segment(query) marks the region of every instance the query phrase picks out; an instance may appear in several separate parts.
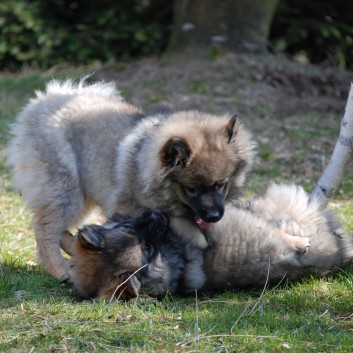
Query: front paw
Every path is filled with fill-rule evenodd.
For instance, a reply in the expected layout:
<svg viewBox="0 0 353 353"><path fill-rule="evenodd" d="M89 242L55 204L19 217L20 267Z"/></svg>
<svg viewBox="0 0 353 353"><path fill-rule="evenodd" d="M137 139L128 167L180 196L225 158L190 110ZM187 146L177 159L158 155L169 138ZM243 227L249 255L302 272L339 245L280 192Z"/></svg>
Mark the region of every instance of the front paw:
<svg viewBox="0 0 353 353"><path fill-rule="evenodd" d="M208 245L208 244L204 235L200 232L199 231L197 235L195 231L195 235L194 235L191 240L191 244L195 247L202 249L206 249Z"/></svg>
<svg viewBox="0 0 353 353"><path fill-rule="evenodd" d="M194 224L183 218L179 217L171 217L170 220L170 225L175 232L186 242L196 247L201 249L205 249L208 245L205 237L198 227Z"/></svg>
<svg viewBox="0 0 353 353"><path fill-rule="evenodd" d="M304 231L296 221L292 220L282 220L280 226L281 230L292 235L293 236L303 237L304 235Z"/></svg>

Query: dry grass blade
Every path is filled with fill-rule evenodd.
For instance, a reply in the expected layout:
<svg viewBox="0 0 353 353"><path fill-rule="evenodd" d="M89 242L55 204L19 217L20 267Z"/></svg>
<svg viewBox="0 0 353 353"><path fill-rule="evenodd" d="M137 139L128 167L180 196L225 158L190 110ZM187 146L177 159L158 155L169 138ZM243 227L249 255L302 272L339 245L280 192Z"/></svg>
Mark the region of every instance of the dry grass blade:
<svg viewBox="0 0 353 353"><path fill-rule="evenodd" d="M195 332L196 336L196 341L198 345L200 335L199 322L198 300L198 296L197 289L195 291L195 302L196 320Z"/></svg>
<svg viewBox="0 0 353 353"><path fill-rule="evenodd" d="M248 338L267 339L273 339L280 340L281 338L276 336L264 335L249 335L243 334L245 335L237 334L238 335L230 334L218 334L214 335L200 335L198 338L199 342L202 339L209 339L227 337L232 337L236 338L236 337L240 338L240 337L244 338ZM184 347L196 341L196 338L190 340L177 343L177 346Z"/></svg>
<svg viewBox="0 0 353 353"><path fill-rule="evenodd" d="M137 273L142 269L148 265L146 264L142 266L130 275L127 279L117 286L111 297L109 301L111 303L114 299L116 293L119 289L120 288L125 284ZM119 297L118 298L119 300Z"/></svg>
<svg viewBox="0 0 353 353"><path fill-rule="evenodd" d="M256 306L257 307L261 300L264 294L267 287L269 278L270 270L270 259L269 257L268 268L267 275L264 287L259 298L255 304L250 312L250 314L253 314L255 310Z"/></svg>

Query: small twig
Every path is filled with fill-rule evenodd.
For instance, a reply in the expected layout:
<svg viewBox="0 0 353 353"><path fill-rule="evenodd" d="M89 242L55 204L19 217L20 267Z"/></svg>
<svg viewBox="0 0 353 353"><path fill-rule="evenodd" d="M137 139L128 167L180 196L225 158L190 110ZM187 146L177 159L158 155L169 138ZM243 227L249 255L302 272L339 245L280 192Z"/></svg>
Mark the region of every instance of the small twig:
<svg viewBox="0 0 353 353"><path fill-rule="evenodd" d="M100 347L106 351L111 351L112 347L115 351L116 350L118 349L119 351L122 350L128 350L131 348L118 346L112 346L114 345L98 342L97 343Z"/></svg>
<svg viewBox="0 0 353 353"><path fill-rule="evenodd" d="M256 307L262 298L266 289L268 283L270 270L270 259L269 257L269 262L267 275L264 287L260 296L251 310L250 313L251 314L253 313ZM240 320L244 315L248 309L250 305L246 305L245 309L243 311L238 318L231 328L231 334L233 334L233 330ZM282 279L281 282L283 279L282 277Z"/></svg>
<svg viewBox="0 0 353 353"><path fill-rule="evenodd" d="M114 299L115 295L119 288L129 281L131 277L132 277L138 272L142 269L148 265L146 264L144 265L131 274L125 281L118 285L114 292L113 293L111 297L109 302L111 303Z"/></svg>
<svg viewBox="0 0 353 353"><path fill-rule="evenodd" d="M258 305L262 298L264 294L268 284L270 271L270 259L269 257L269 261L267 275L264 287L261 294L259 298L250 312L251 315L254 311L257 305Z"/></svg>
<svg viewBox="0 0 353 353"><path fill-rule="evenodd" d="M121 297L124 292L125 292L126 288L126 286L119 294L117 298L117 300L120 300ZM114 293L110 300L110 304L112 302L112 298L114 295ZM121 285L127 282L125 280L125 282L121 284Z"/></svg>
<svg viewBox="0 0 353 353"><path fill-rule="evenodd" d="M229 300L225 300L209 299L211 300L199 301L199 305L203 304L220 303L230 304L234 304L234 301Z"/></svg>
<svg viewBox="0 0 353 353"><path fill-rule="evenodd" d="M198 300L197 289L195 289L195 297L196 305L195 303L196 317L196 328L195 326L196 334L196 338L197 346L199 343L199 336L200 338L199 329L199 319L198 304Z"/></svg>
<svg viewBox="0 0 353 353"><path fill-rule="evenodd" d="M283 282L287 275L287 273L286 271L282 278L276 285L277 286L275 286L268 291L271 292L278 288L282 282Z"/></svg>
<svg viewBox="0 0 353 353"><path fill-rule="evenodd" d="M236 321L231 328L231 334L233 334L234 327L236 326L245 313L249 307L250 305L248 304L243 311Z"/></svg>
<svg viewBox="0 0 353 353"><path fill-rule="evenodd" d="M352 275L346 271L342 268L338 267L333 268L338 272L338 271L344 274L346 277L351 278L352 278Z"/></svg>
<svg viewBox="0 0 353 353"><path fill-rule="evenodd" d="M140 312L140 314L145 318L143 319L147 319L147 315L140 309L139 309L137 305L137 301L135 301L134 304L134 309L135 309Z"/></svg>
<svg viewBox="0 0 353 353"><path fill-rule="evenodd" d="M278 339L278 340L282 339L282 338L275 336L254 335L249 335L243 334L245 335L224 334L220 334L218 335L202 335L198 338L201 339L213 338L226 337L242 337L257 338L266 339L264 338L274 339ZM184 347L185 346L196 341L193 339L191 340L177 343L176 346Z"/></svg>
<svg viewBox="0 0 353 353"><path fill-rule="evenodd" d="M353 315L353 312L352 314L348 315L350 316L344 317L336 323L330 327L329 326L328 331L331 330L337 326L337 325L342 323L349 319L352 319ZM320 318L322 316L321 314Z"/></svg>
<svg viewBox="0 0 353 353"><path fill-rule="evenodd" d="M323 312L325 313L323 313L317 318L320 318L324 316L325 316L325 315L328 311L328 309L327 309Z"/></svg>

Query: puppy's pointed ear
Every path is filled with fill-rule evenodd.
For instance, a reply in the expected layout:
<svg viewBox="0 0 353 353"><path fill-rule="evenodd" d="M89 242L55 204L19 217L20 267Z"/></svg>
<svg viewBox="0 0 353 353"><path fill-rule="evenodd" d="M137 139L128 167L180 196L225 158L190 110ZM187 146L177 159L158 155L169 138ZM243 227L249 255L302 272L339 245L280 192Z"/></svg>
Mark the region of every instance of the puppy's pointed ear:
<svg viewBox="0 0 353 353"><path fill-rule="evenodd" d="M105 245L104 239L103 239L102 235L104 231L104 227L103 227L96 225L90 225L92 226L87 226L80 230L77 236L78 236L78 240L81 246L86 249L90 250L94 250L98 251L104 249Z"/></svg>
<svg viewBox="0 0 353 353"><path fill-rule="evenodd" d="M177 168L175 167L181 168L185 167L191 155L191 151L190 147L187 142L183 139L178 137L172 137L165 143L160 152L160 159L163 165L172 168Z"/></svg>
<svg viewBox="0 0 353 353"><path fill-rule="evenodd" d="M237 114L234 114L229 120L227 124L226 125L226 131L228 142L229 143L233 142L235 141L238 128L239 124L238 118Z"/></svg>

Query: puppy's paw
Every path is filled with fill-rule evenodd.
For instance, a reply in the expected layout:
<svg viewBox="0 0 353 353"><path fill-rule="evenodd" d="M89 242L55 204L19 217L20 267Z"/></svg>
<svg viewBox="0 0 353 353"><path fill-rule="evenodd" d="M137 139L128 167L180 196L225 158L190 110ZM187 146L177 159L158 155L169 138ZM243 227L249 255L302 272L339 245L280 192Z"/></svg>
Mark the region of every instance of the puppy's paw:
<svg viewBox="0 0 353 353"><path fill-rule="evenodd" d="M306 253L310 247L310 239L306 237L294 236L280 230L279 233L281 237L285 242L289 248L296 252L298 252L302 254Z"/></svg>
<svg viewBox="0 0 353 353"><path fill-rule="evenodd" d="M71 274L71 270L72 269L68 268L66 270L58 272L57 277L58 278L60 282L65 283L71 283L71 278L72 278Z"/></svg>
<svg viewBox="0 0 353 353"><path fill-rule="evenodd" d="M306 253L309 250L310 246L310 239L306 237L296 237L296 236L292 238L294 238L295 246L296 249L301 255Z"/></svg>
<svg viewBox="0 0 353 353"><path fill-rule="evenodd" d="M293 236L303 237L304 235L304 231L296 221L292 220L282 220L281 223L280 227L283 231L292 235Z"/></svg>
<svg viewBox="0 0 353 353"><path fill-rule="evenodd" d="M191 243L194 246L201 249L206 249L208 245L208 244L204 235L199 231L200 232L194 232L196 233L192 236ZM189 239L186 240L190 241Z"/></svg>

